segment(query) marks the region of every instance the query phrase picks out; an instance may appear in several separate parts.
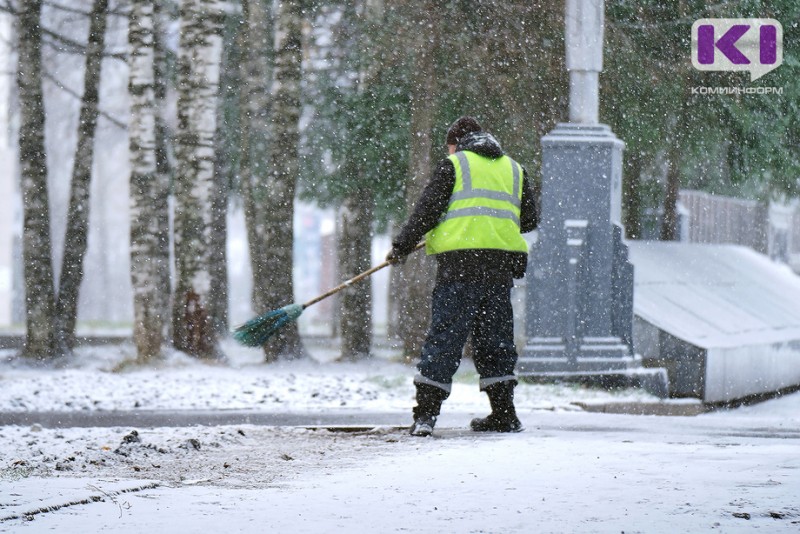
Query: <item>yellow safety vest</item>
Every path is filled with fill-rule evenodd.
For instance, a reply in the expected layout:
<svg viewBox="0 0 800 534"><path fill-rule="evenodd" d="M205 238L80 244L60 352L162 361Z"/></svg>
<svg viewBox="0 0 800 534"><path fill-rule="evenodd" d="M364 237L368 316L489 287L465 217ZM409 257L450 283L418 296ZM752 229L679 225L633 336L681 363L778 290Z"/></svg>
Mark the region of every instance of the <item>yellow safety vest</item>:
<svg viewBox="0 0 800 534"><path fill-rule="evenodd" d="M426 253L432 254L465 249L493 249L528 253L527 244L520 232L520 211L523 176L521 165L506 155L496 159L484 157L469 151L461 151L449 156L455 168L455 183L447 211L437 225L426 235Z"/></svg>

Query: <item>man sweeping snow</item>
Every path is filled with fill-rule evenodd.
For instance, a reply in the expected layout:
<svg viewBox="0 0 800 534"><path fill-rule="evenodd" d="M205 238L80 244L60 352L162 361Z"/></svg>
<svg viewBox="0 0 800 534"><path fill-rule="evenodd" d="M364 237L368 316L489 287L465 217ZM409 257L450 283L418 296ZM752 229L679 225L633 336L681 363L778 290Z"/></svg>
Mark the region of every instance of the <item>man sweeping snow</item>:
<svg viewBox="0 0 800 534"><path fill-rule="evenodd" d="M440 162L417 202L409 219L395 238L387 260L395 262L405 257L425 235L426 253L435 255L438 267L436 283L432 297L432 322L418 364L419 374L414 378L417 405L413 410L414 422L410 431L413 436L431 435L443 402L450 394L453 376L457 370L467 338L471 334L476 368L480 376L480 389L488 394L492 411L487 417L472 420L471 428L476 431L515 432L522 430L513 402L513 390L517 383L514 373L517 357L514 341L513 314L510 297L513 279L524 276L527 264L527 245L521 234L535 229L538 223L538 213L528 177L523 167L505 154L498 141L472 117L463 116L450 126L446 138L449 156Z"/></svg>

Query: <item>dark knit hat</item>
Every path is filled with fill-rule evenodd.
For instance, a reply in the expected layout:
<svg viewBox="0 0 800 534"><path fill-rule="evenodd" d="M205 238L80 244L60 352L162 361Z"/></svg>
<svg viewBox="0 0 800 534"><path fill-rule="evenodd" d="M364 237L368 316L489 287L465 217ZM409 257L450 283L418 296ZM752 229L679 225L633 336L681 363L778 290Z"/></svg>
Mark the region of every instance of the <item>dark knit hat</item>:
<svg viewBox="0 0 800 534"><path fill-rule="evenodd" d="M470 116L462 116L453 123L448 130L446 138L446 145L457 145L460 140L467 134L482 131L482 128L476 119Z"/></svg>

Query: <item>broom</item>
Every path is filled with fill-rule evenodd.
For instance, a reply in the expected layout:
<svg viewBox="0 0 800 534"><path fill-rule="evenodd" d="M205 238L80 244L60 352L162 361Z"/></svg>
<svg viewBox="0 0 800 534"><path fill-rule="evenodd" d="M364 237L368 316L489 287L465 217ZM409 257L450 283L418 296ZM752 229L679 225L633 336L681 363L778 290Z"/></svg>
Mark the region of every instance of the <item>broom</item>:
<svg viewBox="0 0 800 534"><path fill-rule="evenodd" d="M240 344L251 347L257 347L262 345L282 327L286 324L299 318L305 309L365 278L386 267L393 262L385 261L369 269L305 303L300 304L294 303L263 314L248 321L235 329L232 335ZM417 251L425 245L424 240L412 250Z"/></svg>

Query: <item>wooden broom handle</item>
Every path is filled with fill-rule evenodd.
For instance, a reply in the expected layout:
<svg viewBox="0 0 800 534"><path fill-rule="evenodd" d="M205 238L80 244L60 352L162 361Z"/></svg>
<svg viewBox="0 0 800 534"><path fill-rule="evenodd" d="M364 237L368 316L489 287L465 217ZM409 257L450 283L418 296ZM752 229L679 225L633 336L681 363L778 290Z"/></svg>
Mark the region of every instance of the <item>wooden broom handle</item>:
<svg viewBox="0 0 800 534"><path fill-rule="evenodd" d="M376 272L388 266L392 263L387 260L361 273L337 286L305 303L301 304L304 309L348 287L353 284L358 282L370 276ZM423 241L416 245L412 251L413 252L422 248L425 246L425 242Z"/></svg>

